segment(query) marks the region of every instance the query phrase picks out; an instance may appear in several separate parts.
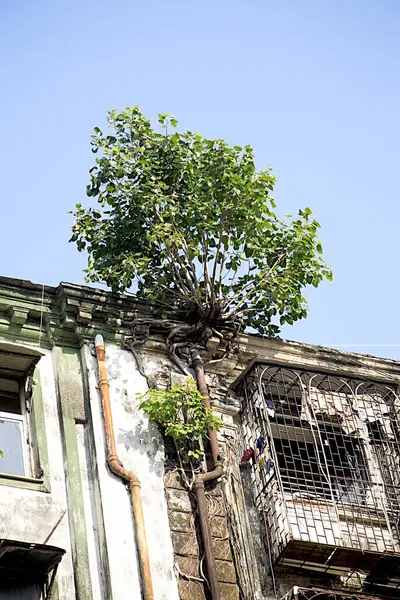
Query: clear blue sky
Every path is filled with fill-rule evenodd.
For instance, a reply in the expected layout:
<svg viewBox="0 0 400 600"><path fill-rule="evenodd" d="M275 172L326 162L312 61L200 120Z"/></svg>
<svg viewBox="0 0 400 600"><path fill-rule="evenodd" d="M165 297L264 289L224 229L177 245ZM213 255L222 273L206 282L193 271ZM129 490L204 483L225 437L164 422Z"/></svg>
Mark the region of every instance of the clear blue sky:
<svg viewBox="0 0 400 600"><path fill-rule="evenodd" d="M0 154L2 274L55 285L61 280L82 283L85 260L68 241L71 216L66 212L85 199L87 172L93 162L88 140L94 126L104 124L106 110L138 104L151 119L159 112L175 113L182 127L238 144L249 143L255 148L259 169L271 165L278 179L275 197L282 215L308 205L322 224L321 236L326 258L335 272L334 282L309 291L310 318L284 331L284 337L400 359L399 264L400 70L400 2L396 0L202 0L196 3L185 0L79 0L3 0L0 4L1 143Z"/></svg>

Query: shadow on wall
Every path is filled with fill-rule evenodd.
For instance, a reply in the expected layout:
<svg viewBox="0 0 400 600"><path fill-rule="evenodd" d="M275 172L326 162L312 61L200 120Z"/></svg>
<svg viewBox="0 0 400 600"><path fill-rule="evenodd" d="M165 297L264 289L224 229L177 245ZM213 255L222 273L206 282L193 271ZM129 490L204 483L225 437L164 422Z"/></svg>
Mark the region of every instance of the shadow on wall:
<svg viewBox="0 0 400 600"><path fill-rule="evenodd" d="M161 440L161 436L155 425L141 419L136 425L134 430L124 430L120 429L118 435L117 440L118 444L123 444L127 451L131 450L140 452L140 454L146 454L149 459L149 466L150 472L154 472L159 477L163 477L164 473L164 448Z"/></svg>
<svg viewBox="0 0 400 600"><path fill-rule="evenodd" d="M122 399L122 405L125 412L133 416L136 423L134 429L126 430L118 428L117 443L123 445L127 451L137 452L143 455L147 455L149 464L149 471L156 474L161 479L164 474L164 448L161 435L156 425L143 418L138 408L139 401L135 396L129 393L125 386L130 385L126 376L126 371L127 367L132 370L132 374L137 380L139 387L138 391L145 391L146 385L143 378L136 370L132 363L133 359L129 353L118 353L114 356L111 352L108 367L109 379L119 382L122 387L116 387L113 391L114 397Z"/></svg>

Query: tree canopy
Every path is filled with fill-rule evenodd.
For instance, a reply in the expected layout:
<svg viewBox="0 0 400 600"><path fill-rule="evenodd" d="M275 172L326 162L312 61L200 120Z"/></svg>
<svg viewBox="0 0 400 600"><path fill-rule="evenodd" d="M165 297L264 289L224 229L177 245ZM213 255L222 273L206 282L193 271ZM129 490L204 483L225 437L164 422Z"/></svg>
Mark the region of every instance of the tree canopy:
<svg viewBox="0 0 400 600"><path fill-rule="evenodd" d="M308 207L298 211L297 217L282 219L277 216L272 194L276 180L270 169L257 172L253 150L249 145L232 147L222 140L207 139L191 131L179 132L177 119L166 114L159 115L159 126L156 130L137 107L107 113L110 130L107 135L96 127L91 141L93 153L99 154L91 171L86 194L97 202L86 208L77 203L71 240L77 244L78 250L88 252L87 281L106 283L113 291L126 292L136 283L137 295L157 302L169 309L185 309L192 320L216 327L234 323L241 328L251 327L262 334L277 335L280 325L307 317L307 303L303 292L307 285L318 286L324 278L332 279L331 271L322 258L322 248L317 235L319 226Z"/></svg>

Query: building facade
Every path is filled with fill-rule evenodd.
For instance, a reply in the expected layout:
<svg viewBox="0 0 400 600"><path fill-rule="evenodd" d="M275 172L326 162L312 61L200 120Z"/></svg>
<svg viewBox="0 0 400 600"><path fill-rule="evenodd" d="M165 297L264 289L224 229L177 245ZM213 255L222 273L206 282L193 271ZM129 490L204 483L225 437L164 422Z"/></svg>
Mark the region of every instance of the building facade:
<svg viewBox="0 0 400 600"><path fill-rule="evenodd" d="M136 477L140 485L153 595L156 600L210 599L203 545L192 488L185 485L184 469L173 459L157 427L138 409L138 394L151 387L165 388L181 383L183 376L167 355L165 321L148 306L99 290L63 283L56 288L0 277L0 471L0 598L42 599L121 600L144 597L137 525L133 516L129 486L110 469L109 440L105 433L105 417L94 338L100 335L104 341L117 462ZM207 510L221 598L239 600L295 600L400 597L400 430L400 363L300 344L245 335L239 338L237 351L226 355L220 339L210 340L205 355L207 381L213 405L224 423L218 434L224 476L206 486Z"/></svg>

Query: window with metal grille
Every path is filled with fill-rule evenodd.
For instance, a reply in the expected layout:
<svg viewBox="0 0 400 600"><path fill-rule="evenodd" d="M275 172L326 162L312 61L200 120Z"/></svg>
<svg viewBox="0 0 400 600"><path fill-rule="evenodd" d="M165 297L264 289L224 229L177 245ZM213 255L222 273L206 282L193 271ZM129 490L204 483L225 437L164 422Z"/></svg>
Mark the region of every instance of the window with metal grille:
<svg viewBox="0 0 400 600"><path fill-rule="evenodd" d="M342 376L274 366L256 365L243 380L239 389L242 399L242 418L244 437L244 450L254 448L255 460L252 468L255 499L258 507L267 513L267 526L279 556L285 543L286 531L291 531L291 536L300 541L315 542L378 551L400 551L399 519L400 515L400 395L395 385Z"/></svg>
<svg viewBox="0 0 400 600"><path fill-rule="evenodd" d="M302 494L330 499L333 491L334 499L345 504L354 504L365 505L365 485L367 474L361 448L355 440L350 439L341 439L334 430L324 438L327 471L324 467L324 461L323 450L320 443L310 442L281 438L274 438L274 442L283 489L293 495ZM337 459L343 455L342 461Z"/></svg>

